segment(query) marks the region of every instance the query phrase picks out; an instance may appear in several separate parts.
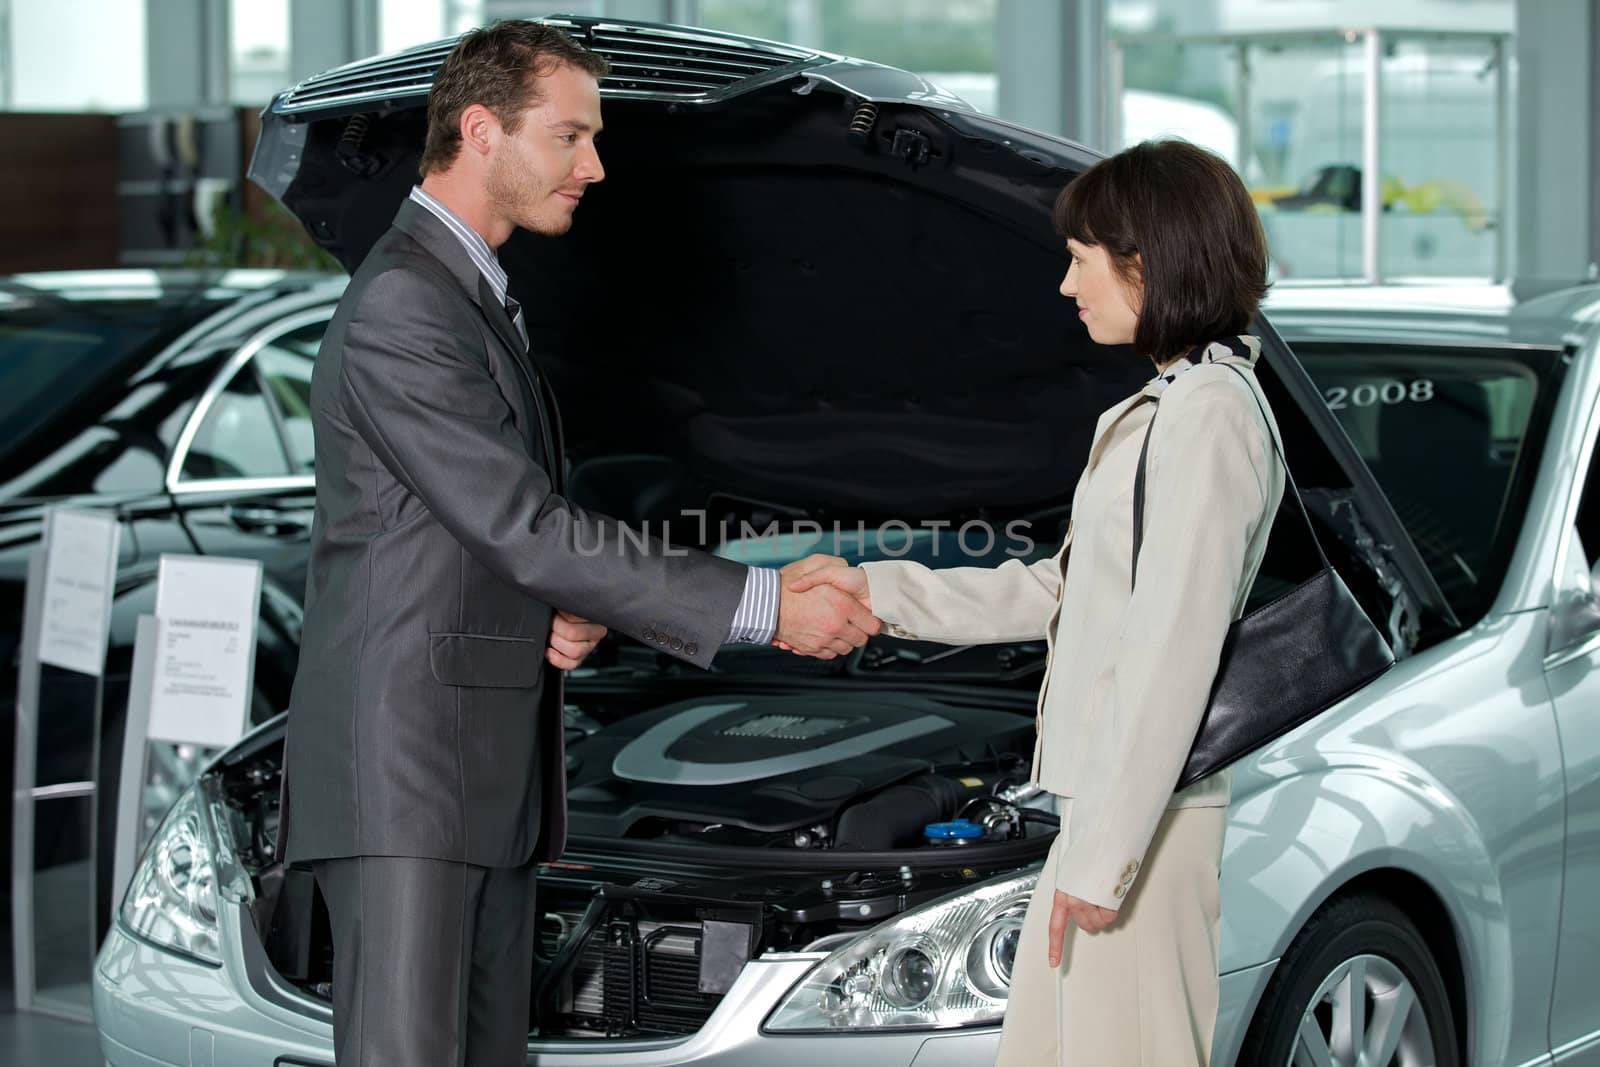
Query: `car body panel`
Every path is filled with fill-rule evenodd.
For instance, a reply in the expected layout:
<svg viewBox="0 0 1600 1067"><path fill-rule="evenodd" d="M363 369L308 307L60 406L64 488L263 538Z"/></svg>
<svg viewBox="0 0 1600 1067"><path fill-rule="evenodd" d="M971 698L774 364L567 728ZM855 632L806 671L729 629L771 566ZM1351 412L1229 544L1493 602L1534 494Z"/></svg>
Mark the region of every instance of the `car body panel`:
<svg viewBox="0 0 1600 1067"><path fill-rule="evenodd" d="M1223 970L1281 956L1294 936L1330 895L1370 872L1406 872L1430 888L1443 904L1462 951L1471 1000L1473 1063L1511 1063L1547 1048L1542 1005L1549 1003L1561 895L1563 779L1560 745L1543 677L1544 620L1534 612L1492 620L1401 663L1375 686L1237 766L1223 869Z"/></svg>

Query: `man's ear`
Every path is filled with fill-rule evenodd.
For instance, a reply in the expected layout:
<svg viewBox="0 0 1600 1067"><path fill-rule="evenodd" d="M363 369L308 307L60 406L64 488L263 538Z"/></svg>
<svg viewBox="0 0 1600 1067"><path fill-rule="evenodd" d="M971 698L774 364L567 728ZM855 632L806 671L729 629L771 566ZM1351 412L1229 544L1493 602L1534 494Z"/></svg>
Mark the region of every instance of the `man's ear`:
<svg viewBox="0 0 1600 1067"><path fill-rule="evenodd" d="M498 120L491 110L480 104L472 104L462 111L459 128L463 148L482 156L487 154L496 136L501 132Z"/></svg>

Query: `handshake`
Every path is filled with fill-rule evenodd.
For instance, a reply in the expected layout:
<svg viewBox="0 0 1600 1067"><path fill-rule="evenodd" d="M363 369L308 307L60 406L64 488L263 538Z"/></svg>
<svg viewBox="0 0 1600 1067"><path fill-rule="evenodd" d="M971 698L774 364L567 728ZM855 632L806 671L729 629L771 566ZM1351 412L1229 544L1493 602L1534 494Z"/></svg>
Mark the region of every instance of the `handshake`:
<svg viewBox="0 0 1600 1067"><path fill-rule="evenodd" d="M837 556L815 554L785 566L780 572L780 595L778 621L773 644L793 653L828 660L864 645L867 639L880 631L882 624L872 613L866 573ZM547 662L561 670L575 670L606 634L606 627L563 610L553 615L546 655Z"/></svg>
<svg viewBox="0 0 1600 1067"><path fill-rule="evenodd" d="M864 645L869 637L879 633L883 623L872 614L866 573L837 556L815 554L784 566L780 572L780 599L778 623L773 643L789 652L828 660Z"/></svg>

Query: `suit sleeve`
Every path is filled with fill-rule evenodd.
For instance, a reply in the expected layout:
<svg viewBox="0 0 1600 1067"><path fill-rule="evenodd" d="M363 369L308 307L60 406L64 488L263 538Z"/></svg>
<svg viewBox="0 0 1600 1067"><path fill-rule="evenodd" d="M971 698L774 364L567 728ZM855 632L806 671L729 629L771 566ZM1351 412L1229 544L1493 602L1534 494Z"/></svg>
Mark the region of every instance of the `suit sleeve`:
<svg viewBox="0 0 1600 1067"><path fill-rule="evenodd" d="M1061 586L1061 558L1071 540L1070 528L1064 547L1054 557L1029 564L1013 559L993 568L973 567L934 570L910 561L864 562L873 612L895 636L953 644L981 644L1042 638L1058 605Z"/></svg>
<svg viewBox="0 0 1600 1067"><path fill-rule="evenodd" d="M1111 745L1102 758L1122 771L1118 790L1073 798L1071 834L1057 868L1056 889L1102 907L1117 909L1131 885L1174 789L1210 695L1225 638L1244 582L1248 544L1265 516L1271 488L1268 447L1249 395L1228 381L1198 386L1163 433L1158 423L1147 475L1146 531L1138 559L1137 582L1105 671L1093 682Z"/></svg>
<svg viewBox="0 0 1600 1067"><path fill-rule="evenodd" d="M480 335L468 309L423 275L397 268L372 279L350 318L342 353L341 408L377 459L478 562L505 581L550 606L564 608L651 643L700 666L707 666L727 635L746 586L746 566L639 537L614 520L588 513L554 493L545 470L532 458L480 347L470 341Z"/></svg>

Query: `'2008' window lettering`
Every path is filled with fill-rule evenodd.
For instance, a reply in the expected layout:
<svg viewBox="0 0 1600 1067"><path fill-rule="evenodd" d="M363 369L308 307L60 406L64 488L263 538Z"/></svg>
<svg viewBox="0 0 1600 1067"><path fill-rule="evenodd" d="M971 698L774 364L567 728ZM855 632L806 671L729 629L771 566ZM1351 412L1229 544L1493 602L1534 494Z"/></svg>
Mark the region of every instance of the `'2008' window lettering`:
<svg viewBox="0 0 1600 1067"><path fill-rule="evenodd" d="M1395 380L1367 383L1353 387L1335 386L1325 390L1324 397L1330 409L1334 411L1344 410L1349 407L1370 407L1378 405L1396 405L1404 403L1425 403L1434 399L1435 391L1434 381L1428 379L1417 379L1408 383Z"/></svg>

